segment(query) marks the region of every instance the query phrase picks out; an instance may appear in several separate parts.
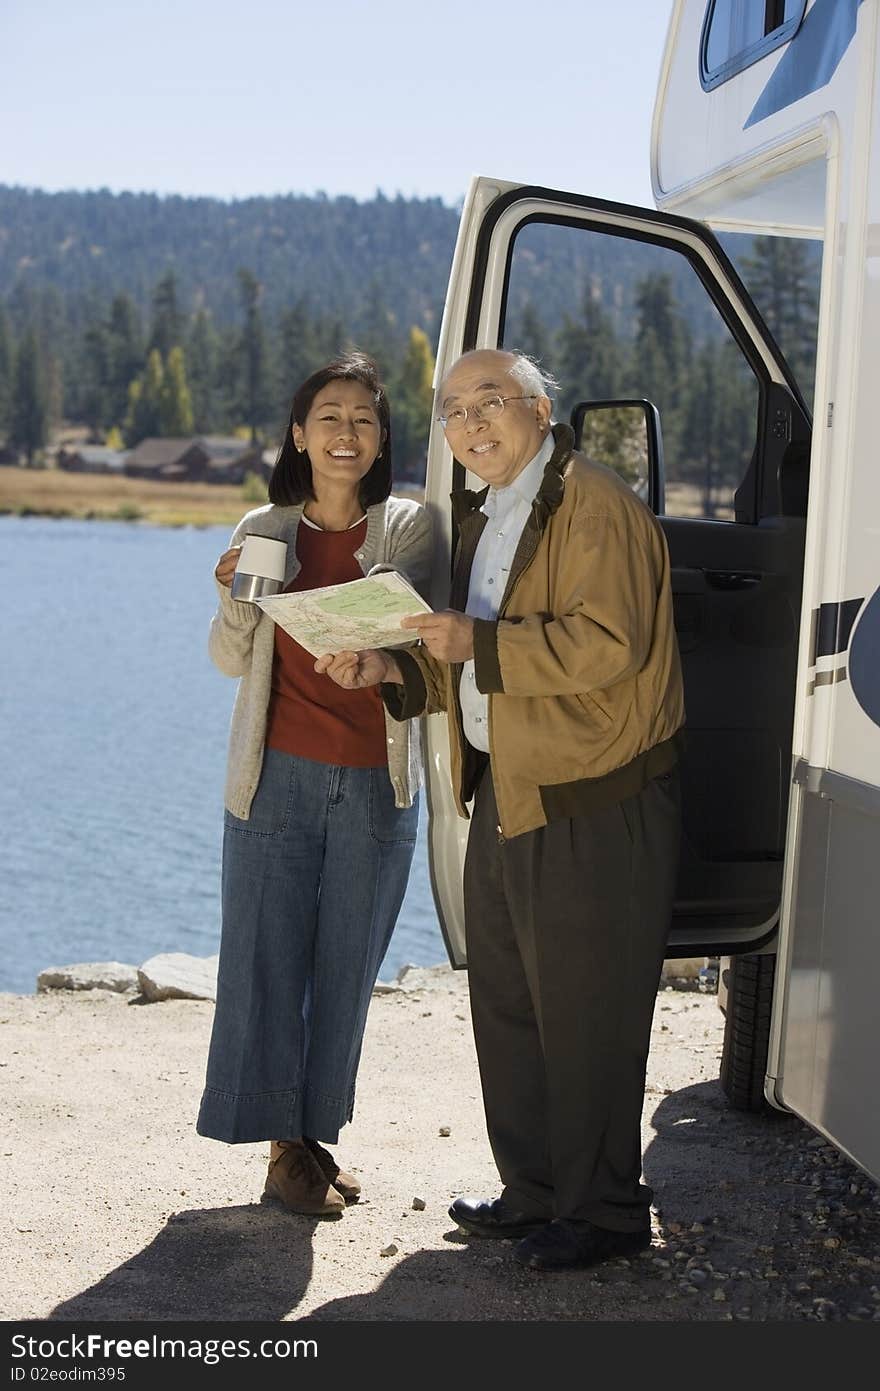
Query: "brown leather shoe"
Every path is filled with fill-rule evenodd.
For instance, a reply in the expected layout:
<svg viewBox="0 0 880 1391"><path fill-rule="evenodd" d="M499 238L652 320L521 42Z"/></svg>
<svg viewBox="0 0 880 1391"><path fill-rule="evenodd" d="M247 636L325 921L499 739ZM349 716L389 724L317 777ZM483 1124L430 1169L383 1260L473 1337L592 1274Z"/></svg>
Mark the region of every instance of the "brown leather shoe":
<svg viewBox="0 0 880 1391"><path fill-rule="evenodd" d="M307 1136L303 1139L316 1160L328 1182L341 1194L347 1203L357 1202L361 1193L361 1185L353 1174L341 1170L330 1152L315 1140Z"/></svg>
<svg viewBox="0 0 880 1391"><path fill-rule="evenodd" d="M269 1165L262 1201L277 1199L290 1211L308 1215L327 1216L339 1216L345 1209L345 1200L340 1192L330 1183L304 1140L271 1141Z"/></svg>

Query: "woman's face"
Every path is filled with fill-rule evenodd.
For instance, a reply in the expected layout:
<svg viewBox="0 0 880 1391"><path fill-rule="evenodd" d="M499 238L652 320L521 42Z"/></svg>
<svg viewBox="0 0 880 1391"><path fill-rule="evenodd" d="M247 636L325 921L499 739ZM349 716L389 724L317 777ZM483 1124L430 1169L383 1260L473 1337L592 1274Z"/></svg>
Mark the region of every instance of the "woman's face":
<svg viewBox="0 0 880 1391"><path fill-rule="evenodd" d="M304 425L294 424L292 432L296 448L307 451L311 464L314 488L317 492L322 483L349 484L354 491L374 463L382 447L383 439L377 408L371 392L358 382L338 380L329 383L316 394Z"/></svg>

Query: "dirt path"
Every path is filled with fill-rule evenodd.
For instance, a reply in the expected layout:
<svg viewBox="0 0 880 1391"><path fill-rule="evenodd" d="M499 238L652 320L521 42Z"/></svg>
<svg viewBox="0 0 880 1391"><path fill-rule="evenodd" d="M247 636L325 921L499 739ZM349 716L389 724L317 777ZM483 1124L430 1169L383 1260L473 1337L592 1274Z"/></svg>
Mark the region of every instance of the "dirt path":
<svg viewBox="0 0 880 1391"><path fill-rule="evenodd" d="M0 1079L8 1117L0 1165L4 1256L0 1309L3 1319L119 1320L363 1320L880 1320L880 1196L875 1185L792 1116L746 1116L728 1109L716 1080L723 1022L714 997L669 989L658 996L643 1125L646 1176L656 1193L655 1245L641 1257L586 1271L540 1276L513 1263L510 1243L465 1241L446 1214L456 1194L494 1195L498 1185L484 1133L470 1027L466 974L438 969L410 974L411 988L374 997L364 1049L355 1121L342 1135L336 1154L363 1180L364 1200L335 1222L296 1217L258 1203L265 1171L265 1146L223 1146L197 1137L194 1128L213 1005L188 1000L144 1005L104 992L0 997Z"/></svg>

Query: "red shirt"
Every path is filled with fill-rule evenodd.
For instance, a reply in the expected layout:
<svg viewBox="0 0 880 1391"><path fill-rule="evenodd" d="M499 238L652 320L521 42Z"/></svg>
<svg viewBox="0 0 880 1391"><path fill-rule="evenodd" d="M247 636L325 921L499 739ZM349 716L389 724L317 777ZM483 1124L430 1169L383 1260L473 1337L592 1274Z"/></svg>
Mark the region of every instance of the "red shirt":
<svg viewBox="0 0 880 1391"><path fill-rule="evenodd" d="M268 716L266 745L280 751L336 766L373 767L388 765L384 711L377 687L359 691L345 691L325 675L314 672L315 658L276 624L272 687ZM366 540L366 517L357 526L342 532L321 531L302 520L297 531L296 552L302 568L286 589L288 593L360 579L364 574L353 554Z"/></svg>

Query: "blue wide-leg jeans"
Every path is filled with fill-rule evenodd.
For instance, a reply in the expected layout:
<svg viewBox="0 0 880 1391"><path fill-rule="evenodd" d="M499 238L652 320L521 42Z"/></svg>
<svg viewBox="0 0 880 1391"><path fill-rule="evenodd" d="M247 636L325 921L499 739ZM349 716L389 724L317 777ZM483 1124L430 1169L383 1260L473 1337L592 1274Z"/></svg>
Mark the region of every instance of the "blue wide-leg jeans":
<svg viewBox="0 0 880 1391"><path fill-rule="evenodd" d="M247 822L225 813L222 879L222 929L216 1008L197 1131L226 1143L309 1137L332 1144L353 1113L356 1074L371 993L403 899L417 833L418 806L396 809L387 767L359 768L328 765L266 748L259 786Z"/></svg>

